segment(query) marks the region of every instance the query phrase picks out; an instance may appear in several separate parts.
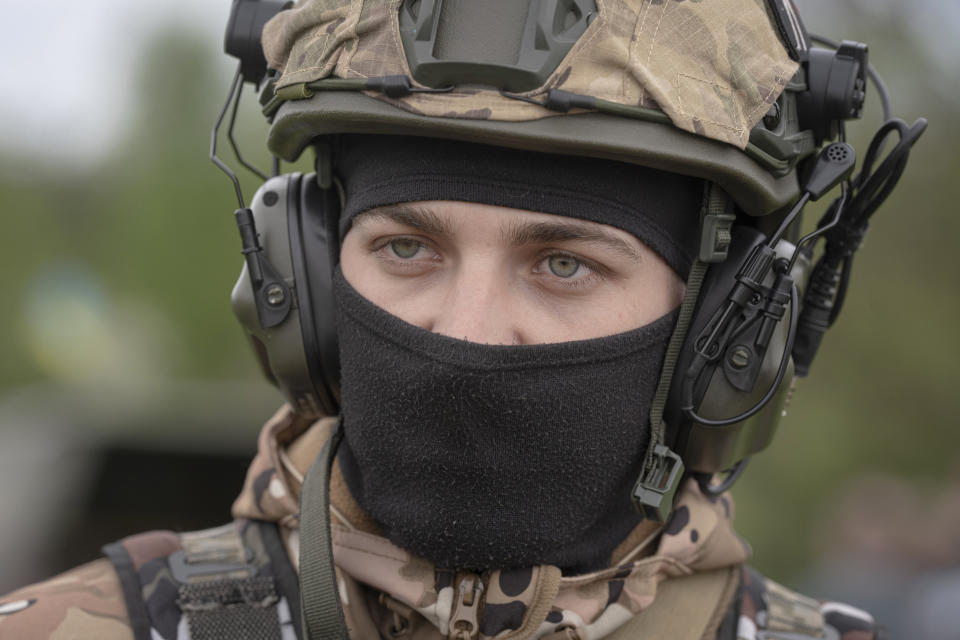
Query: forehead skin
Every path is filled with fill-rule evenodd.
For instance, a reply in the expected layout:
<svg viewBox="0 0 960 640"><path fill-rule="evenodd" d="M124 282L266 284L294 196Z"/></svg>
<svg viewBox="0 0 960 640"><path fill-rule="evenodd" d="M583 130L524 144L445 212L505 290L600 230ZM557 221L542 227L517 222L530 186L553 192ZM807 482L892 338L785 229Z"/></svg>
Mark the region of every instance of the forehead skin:
<svg viewBox="0 0 960 640"><path fill-rule="evenodd" d="M342 245L341 265L345 278L365 298L408 323L458 339L491 344L529 344L562 342L613 335L646 325L679 306L684 284L665 262L637 238L617 228L578 219L489 205L447 201L430 201L379 208L356 215ZM560 264L577 272L571 277L558 277L552 267ZM416 253L412 258L397 256L397 246Z"/></svg>

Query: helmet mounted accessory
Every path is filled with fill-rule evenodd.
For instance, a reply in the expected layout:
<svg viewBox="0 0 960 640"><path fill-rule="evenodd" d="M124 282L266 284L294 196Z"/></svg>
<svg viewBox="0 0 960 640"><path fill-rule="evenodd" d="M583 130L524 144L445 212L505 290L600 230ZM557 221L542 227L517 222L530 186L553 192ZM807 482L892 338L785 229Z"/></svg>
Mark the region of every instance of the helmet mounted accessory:
<svg viewBox="0 0 960 640"><path fill-rule="evenodd" d="M399 30L411 75L420 84L433 88L462 84L492 85L512 93L533 90L543 85L597 15L595 0L491 0L481 3L470 0L403 0L399 13Z"/></svg>
<svg viewBox="0 0 960 640"><path fill-rule="evenodd" d="M684 344L675 363L679 375L672 381L665 406L665 423L672 426L669 445L681 453L688 471L695 474L708 494L723 493L739 475L748 457L769 445L785 396L784 380L790 370L790 352L797 332L798 284L805 276L804 264L797 264L799 248L783 240L784 233L795 222L807 200L816 199L852 171L854 160L853 149L843 143L834 143L839 146L822 151L800 199L770 237L748 227L737 229L724 262L712 264L701 289ZM731 469L727 480L714 488L708 484L713 473ZM789 308L789 324L782 323ZM725 416L707 418L700 413Z"/></svg>
<svg viewBox="0 0 960 640"><path fill-rule="evenodd" d="M835 50L813 48L808 52L807 71L808 90L799 96L799 112L801 116L801 127L812 130L819 146L825 140L831 140L837 137L841 123L847 120L861 118L866 94L868 49L866 44L844 40Z"/></svg>
<svg viewBox="0 0 960 640"><path fill-rule="evenodd" d="M728 264L713 264L707 283L687 282L695 287L694 299L703 293L689 337L679 352L677 368L686 370L681 380L671 383L674 367L665 367L663 382L670 388L665 423L653 427L655 440L647 454L646 468L635 489L635 503L648 516L661 521L669 514L669 504L683 471L695 477L706 495L717 496L730 488L741 474L750 455L768 446L786 395L784 379L795 361L795 375L805 376L826 329L836 320L849 279L853 256L867 229L867 219L892 190L904 170L909 151L927 125L923 117L911 126L890 116L890 100L882 80L867 62L867 46L850 42L839 44L816 36L812 37L835 50L809 50L803 70L815 79L797 101L801 122L817 121L816 139L841 137L803 165L803 191L768 240L761 235L748 253L738 260L732 247ZM867 75L880 92L885 122L871 143L860 174L851 180L856 151L845 142L844 120L861 118ZM816 228L793 245L775 246L791 228L798 229L803 207L840 185L841 191ZM728 233L727 215L707 213L703 219L701 261L712 262L710 247L724 247ZM788 303L790 311L790 330L777 352L781 355L772 383L758 380L774 335ZM762 394L755 404L730 417L705 418L700 407L729 412L746 394ZM823 235L827 245L815 268L796 269L813 258L812 244ZM873 168L888 136L896 131L900 139L874 173ZM709 296L719 290L731 292L721 304L708 304ZM764 305L763 311L741 315L745 308L739 300ZM675 338L687 330L683 311ZM798 283L806 292L802 305L798 302ZM715 473L727 473L719 484L711 483ZM748 230L740 228L737 233L742 246ZM669 441L671 449L660 442L660 436ZM651 420L661 417L659 405ZM726 280L738 283L729 289Z"/></svg>
<svg viewBox="0 0 960 640"><path fill-rule="evenodd" d="M332 318L316 311L311 299L312 290L332 278L332 265L306 261L302 253L294 250L305 245L302 241L291 243L305 234L333 260L337 258L336 213L331 221L325 212L336 211L336 194L330 183L324 190L314 181L303 181L298 174L279 176L279 160L274 158L273 179L243 159L233 136L243 81L267 84L265 60L260 42L263 25L277 13L293 6L293 2L267 2L255 0L234 0L225 37L225 52L240 59L225 102L211 132L210 158L233 182L239 206L234 216L240 235L244 266L231 298L233 310L244 327L265 377L282 390L293 407L307 416L336 412L338 390L324 373L337 368L335 345L318 343L317 332L324 336L332 334ZM219 131L229 109L230 116L226 135L237 162L266 182L247 208L238 177L216 154ZM317 215L301 216L303 210L317 211ZM318 152L318 167L322 166L323 155Z"/></svg>
<svg viewBox="0 0 960 640"><path fill-rule="evenodd" d="M245 81L258 85L267 73L267 62L262 49L261 38L264 25L279 12L291 8L294 4L293 0L234 0L229 15L224 40L224 52L240 61L240 71Z"/></svg>
<svg viewBox="0 0 960 640"><path fill-rule="evenodd" d="M830 205L817 226L816 235L825 237L825 246L812 271L802 304L797 338L792 352L798 376L807 376L825 332L836 320L842 307L851 277L854 253L859 249L868 228L870 219L894 189L905 169L911 149L927 127L927 119L919 118L911 125L892 115L891 101L885 84L873 66L867 64L866 73L880 95L884 122L874 136L864 156L860 172L846 185L847 191ZM838 51L858 51L847 42L839 43L821 36L814 36L815 40ZM892 147L883 154L894 133L897 137ZM845 134L842 123L837 133L842 139ZM812 251L805 249L806 255L812 255Z"/></svg>

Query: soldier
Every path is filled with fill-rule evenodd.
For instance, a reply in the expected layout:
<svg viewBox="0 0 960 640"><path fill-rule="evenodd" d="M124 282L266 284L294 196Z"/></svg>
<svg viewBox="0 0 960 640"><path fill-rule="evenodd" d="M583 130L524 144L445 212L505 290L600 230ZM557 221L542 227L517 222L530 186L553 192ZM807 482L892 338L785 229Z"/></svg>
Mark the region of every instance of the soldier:
<svg viewBox="0 0 960 640"><path fill-rule="evenodd" d="M273 154L291 162L309 147L316 152L316 173L272 176L245 207L239 184L237 220L246 261L232 301L267 375L290 400L265 427L230 525L195 533L142 533L105 547L105 558L0 599L0 638L410 638L415 639L882 638L881 629L866 612L801 596L745 567L750 548L735 534L729 487L772 436L794 373L806 374L823 333L834 320L869 216L890 192L923 125L888 119L877 139L897 133L881 163L874 144L854 177L854 149L842 141L844 122L861 114L868 68L864 44L813 49L791 2L769 1L566 0L562 2L386 0L306 0L294 8L257 0L235 0L226 48L242 59L228 104L244 79L260 84ZM803 205L835 189L840 193L814 233L799 235Z"/></svg>

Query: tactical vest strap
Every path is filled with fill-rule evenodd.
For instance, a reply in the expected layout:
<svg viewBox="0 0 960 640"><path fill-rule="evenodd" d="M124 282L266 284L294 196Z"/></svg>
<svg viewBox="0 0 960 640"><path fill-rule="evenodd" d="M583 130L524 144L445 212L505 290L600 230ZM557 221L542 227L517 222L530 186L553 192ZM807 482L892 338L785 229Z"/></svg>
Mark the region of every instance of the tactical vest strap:
<svg viewBox="0 0 960 640"><path fill-rule="evenodd" d="M232 523L225 526L181 535L182 550L170 555L169 562L174 578L180 583L177 603L186 619L191 640L217 640L242 637L254 640L281 640L278 612L276 608L279 598L272 575L257 577L257 568L251 564L254 554L245 547L236 526Z"/></svg>
<svg viewBox="0 0 960 640"><path fill-rule="evenodd" d="M102 550L104 554L111 562L118 576L123 594L131 629L135 640L152 640L150 617L144 601L137 571L130 554L121 540L104 546Z"/></svg>
<svg viewBox="0 0 960 640"><path fill-rule="evenodd" d="M306 640L349 640L349 634L341 606L333 559L330 526L329 483L331 470L338 446L343 436L342 418L337 424L333 433L309 469L301 491L300 526L301 535L300 560L301 601L303 636Z"/></svg>
<svg viewBox="0 0 960 640"><path fill-rule="evenodd" d="M229 638L248 638L252 640L281 640L281 632L276 607L279 599L272 576L251 578L215 580L181 585L178 591L179 596L178 603L186 619L191 640L223 640Z"/></svg>
<svg viewBox="0 0 960 640"><path fill-rule="evenodd" d="M219 580L239 580L256 575L257 568L250 564L253 554L247 551L233 523L219 527L200 531L184 533L180 535L181 550L169 555L169 565L174 578L182 584Z"/></svg>
<svg viewBox="0 0 960 640"><path fill-rule="evenodd" d="M177 535L170 532L152 532L131 537L105 547L104 551L112 562L121 582L135 640L180 636L185 629L192 640L224 640L243 637L253 640L287 640L298 636L299 586L275 524L251 521L239 521L221 527Z"/></svg>

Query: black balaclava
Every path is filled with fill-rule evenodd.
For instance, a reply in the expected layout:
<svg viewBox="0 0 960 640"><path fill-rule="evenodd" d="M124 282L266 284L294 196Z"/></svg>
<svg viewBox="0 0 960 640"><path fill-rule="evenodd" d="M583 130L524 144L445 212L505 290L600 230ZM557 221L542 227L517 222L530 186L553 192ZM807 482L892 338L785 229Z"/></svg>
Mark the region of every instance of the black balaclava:
<svg viewBox="0 0 960 640"><path fill-rule="evenodd" d="M355 215L378 206L415 201L448 200L488 204L571 217L614 226L637 236L685 279L699 247L699 214L703 198L703 180L616 161L515 150L472 143L402 136L343 135L336 165L346 194L340 224L342 239Z"/></svg>
<svg viewBox="0 0 960 640"><path fill-rule="evenodd" d="M676 316L676 311L640 328L609 337L542 345L485 345L451 338L412 326L361 297L338 271L334 282L341 364L342 413L345 437L338 457L350 492L393 542L445 568L480 570L552 564L570 574L597 570L609 564L611 552L640 521L630 498L650 438L649 411ZM695 255L702 184L699 180L611 161L532 153L458 142L387 136L347 136L340 151L338 167L345 193L342 234L355 214L377 206L423 200L460 200L550 213L610 224L638 236L680 274L685 276Z"/></svg>

